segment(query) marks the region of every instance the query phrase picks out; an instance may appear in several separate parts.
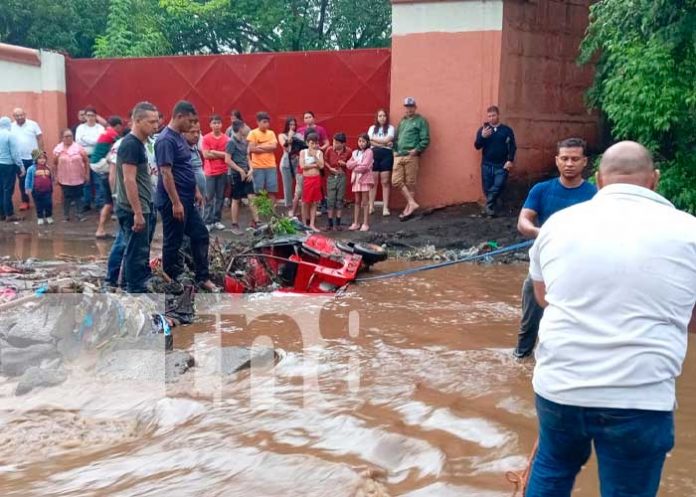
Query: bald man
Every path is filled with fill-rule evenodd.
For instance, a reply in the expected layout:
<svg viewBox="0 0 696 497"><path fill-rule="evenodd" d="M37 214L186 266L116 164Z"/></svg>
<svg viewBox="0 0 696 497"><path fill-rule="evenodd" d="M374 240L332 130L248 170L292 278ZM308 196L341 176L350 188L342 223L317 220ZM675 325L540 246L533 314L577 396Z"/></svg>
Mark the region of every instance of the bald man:
<svg viewBox="0 0 696 497"><path fill-rule="evenodd" d="M621 142L605 151L596 180L601 191L590 201L559 211L543 225L530 254L530 273L538 302L546 308L541 322L533 381L539 425L539 445L530 476L526 497L570 497L576 475L589 457L593 443L597 454L602 496L654 497L657 493L665 457L674 445L675 382L686 354L687 330L694 332L696 292L696 218L679 210L654 191L660 178L648 151L636 142Z"/></svg>
<svg viewBox="0 0 696 497"><path fill-rule="evenodd" d="M33 163L32 156L32 152L36 149L44 150L44 146L42 132L37 122L27 119L25 110L19 107L14 109L13 113L14 121L12 124L12 133L16 136L19 143L21 157L25 172ZM19 182L21 198L20 210L25 210L29 209L29 197L25 191L25 182L20 178ZM18 176L21 178L22 174L18 170Z"/></svg>

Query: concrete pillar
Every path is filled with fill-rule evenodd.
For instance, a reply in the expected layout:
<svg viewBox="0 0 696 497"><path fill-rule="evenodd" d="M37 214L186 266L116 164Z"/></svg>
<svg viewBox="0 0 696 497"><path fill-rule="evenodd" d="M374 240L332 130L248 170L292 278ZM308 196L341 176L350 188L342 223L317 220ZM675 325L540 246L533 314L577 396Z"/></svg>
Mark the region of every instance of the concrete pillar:
<svg viewBox="0 0 696 497"><path fill-rule="evenodd" d="M424 207L479 201L481 197L480 154L473 147L476 129L482 124L487 106L497 103L499 96L503 10L503 0L461 0L449 1L427 0L392 0L392 22L391 119L395 125L403 115L403 98L410 95L417 100L420 113L429 120L431 128L431 146L422 158L417 199ZM396 204L400 201L400 195L395 195Z"/></svg>
<svg viewBox="0 0 696 497"><path fill-rule="evenodd" d="M46 151L50 157L53 149L60 140L60 133L67 125L67 110L65 68L65 57L57 53L4 44L0 44L0 114L12 118L12 110L18 106L25 110L28 118L38 122L42 130Z"/></svg>

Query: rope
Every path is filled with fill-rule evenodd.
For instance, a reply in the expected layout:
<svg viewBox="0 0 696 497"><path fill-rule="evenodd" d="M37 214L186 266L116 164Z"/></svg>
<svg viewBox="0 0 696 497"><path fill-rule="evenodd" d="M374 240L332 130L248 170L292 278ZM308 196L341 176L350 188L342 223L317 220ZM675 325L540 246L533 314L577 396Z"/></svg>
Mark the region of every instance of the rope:
<svg viewBox="0 0 696 497"><path fill-rule="evenodd" d="M506 472L505 477L508 481L514 485L513 493L511 497L516 497L518 496L523 497L525 496L529 480L531 473L532 465L538 449L538 438L534 445L531 453L529 457L527 467L522 472L510 471Z"/></svg>
<svg viewBox="0 0 696 497"><path fill-rule="evenodd" d="M465 262L470 262L524 249L529 247L533 244L533 240L528 240L492 251L445 262L421 266L391 273L369 277L357 278L355 282L360 282L381 280L413 274L424 271L442 268Z"/></svg>

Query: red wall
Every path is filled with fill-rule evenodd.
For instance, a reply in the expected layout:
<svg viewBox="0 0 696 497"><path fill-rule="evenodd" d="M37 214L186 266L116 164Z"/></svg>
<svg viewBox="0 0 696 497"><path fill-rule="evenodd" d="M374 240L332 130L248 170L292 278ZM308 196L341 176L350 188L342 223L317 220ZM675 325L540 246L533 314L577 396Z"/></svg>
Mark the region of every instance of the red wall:
<svg viewBox="0 0 696 497"><path fill-rule="evenodd" d="M303 112L310 109L316 114L317 122L326 127L330 135L343 130L347 135L351 146L355 146L358 134L366 131L373 121L376 109L389 106L390 88L390 50L384 49L324 52L304 52L118 59L70 59L66 61L68 120L72 125L79 109L89 105L94 105L102 116L115 115L126 116L135 103L142 100L152 101L169 119L174 103L181 99L191 100L199 112L204 132L208 132L208 117L215 113L223 115L226 127L229 123L229 110L239 108L247 122L253 129L256 111L268 111L272 118L272 129L281 133L286 116L295 116L301 125Z"/></svg>

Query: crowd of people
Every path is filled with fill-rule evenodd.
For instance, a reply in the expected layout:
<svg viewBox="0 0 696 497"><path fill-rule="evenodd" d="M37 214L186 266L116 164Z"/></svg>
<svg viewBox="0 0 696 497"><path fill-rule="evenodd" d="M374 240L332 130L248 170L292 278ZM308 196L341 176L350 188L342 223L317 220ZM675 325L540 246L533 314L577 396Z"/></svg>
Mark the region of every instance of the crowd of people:
<svg viewBox="0 0 696 497"><path fill-rule="evenodd" d="M665 459L674 442L675 382L686 354L686 330L696 331L696 218L677 210L655 191L660 176L647 149L636 142L621 142L609 148L602 157L595 186L581 175L588 162L586 143L577 137L559 141L555 161L560 176L533 186L518 217L518 232L536 241L530 253L530 272L522 287L522 318L514 356L523 360L537 348L533 382L540 433L526 491L528 497L570 496L576 475L596 448L603 495L655 496ZM236 110L225 133L221 116L210 116L210 133L202 137L198 114L191 102L177 102L167 125L155 105L142 101L134 107L128 123L116 116L103 120L92 107L83 109L78 127L63 130L60 142L49 155L45 150L40 127L17 108L12 119L0 117L0 216L15 222L12 198L19 177L21 210L27 210L32 196L38 224L53 223L52 192L56 183L62 189L64 220L78 219L93 205L101 208L97 237L106 237L105 224L114 212L120 225L108 261L107 283L133 293L148 292L150 247L159 212L163 229L162 267L165 275L175 281L184 272L180 249L188 238L198 287L216 292L208 274L209 231L223 229L221 212L229 197L233 229L239 229L239 211L245 198L252 212L252 225L259 221L252 198L263 190L273 199L279 190L276 150L283 150L279 166L286 209L316 230L318 213L326 209L328 230L340 230L348 187L355 195L353 218L348 230L368 231L374 214L376 187L381 184L384 201L381 215L388 216L392 189L402 193L407 203L400 217L408 220L419 207L415 199L420 155L429 146L429 123L418 113L414 98L404 99L405 115L395 128L384 109L377 111L374 123L350 145L342 131L330 136L309 111L304 113L302 127L293 116L286 119L282 133L274 134L268 113L258 112L253 130ZM513 129L501 123L497 107L487 109L487 120L476 133L474 147L482 151L481 173L486 215L496 216L499 199L515 161L516 145Z"/></svg>

